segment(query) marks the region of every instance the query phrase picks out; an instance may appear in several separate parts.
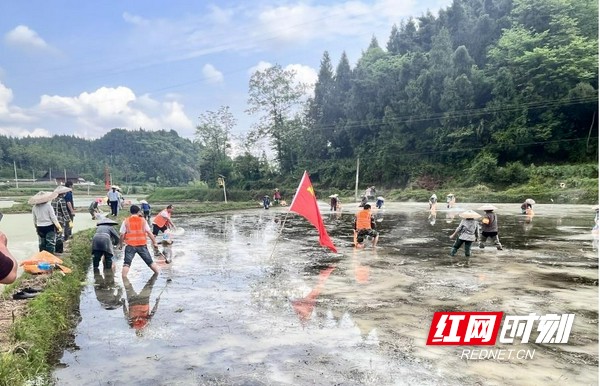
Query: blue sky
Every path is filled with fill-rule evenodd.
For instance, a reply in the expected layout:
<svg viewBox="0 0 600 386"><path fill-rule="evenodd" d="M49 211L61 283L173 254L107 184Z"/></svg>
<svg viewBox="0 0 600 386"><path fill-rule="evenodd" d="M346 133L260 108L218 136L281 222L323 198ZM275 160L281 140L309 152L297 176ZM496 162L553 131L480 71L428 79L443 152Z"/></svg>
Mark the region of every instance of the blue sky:
<svg viewBox="0 0 600 386"><path fill-rule="evenodd" d="M199 115L229 105L238 122L235 132L247 132L255 119L245 114L250 75L258 68L274 64L296 70L298 81L314 83L324 50L329 52L335 69L343 50L347 53L352 67L374 35L384 48L393 24L411 16L420 16L428 10L434 12L450 4L450 0L262 1L164 1L132 0L124 1L30 0L26 1L3 1L0 16L0 135L21 136L47 136L65 134L96 139L114 128L157 130L174 128L182 137L193 138Z"/></svg>

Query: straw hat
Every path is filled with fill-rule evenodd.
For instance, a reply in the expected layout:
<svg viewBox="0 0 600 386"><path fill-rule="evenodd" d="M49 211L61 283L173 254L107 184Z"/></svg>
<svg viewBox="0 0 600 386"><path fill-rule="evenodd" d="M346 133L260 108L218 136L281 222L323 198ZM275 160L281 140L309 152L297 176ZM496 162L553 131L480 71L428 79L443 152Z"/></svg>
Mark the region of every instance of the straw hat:
<svg viewBox="0 0 600 386"><path fill-rule="evenodd" d="M40 191L35 195L31 197L28 201L29 204L34 205L45 203L51 201L58 196L58 193L54 192Z"/></svg>
<svg viewBox="0 0 600 386"><path fill-rule="evenodd" d="M72 188L69 188L65 186L59 186L53 191L56 192L58 194L62 194L73 191L72 190Z"/></svg>
<svg viewBox="0 0 600 386"><path fill-rule="evenodd" d="M140 204L147 204L149 203L145 200L142 200L141 199Z"/></svg>
<svg viewBox="0 0 600 386"><path fill-rule="evenodd" d="M378 200L382 200L383 202L384 198L385 197L380 196L377 197Z"/></svg>
<svg viewBox="0 0 600 386"><path fill-rule="evenodd" d="M337 198L338 196L338 194L333 194L328 196L330 198Z"/></svg>
<svg viewBox="0 0 600 386"><path fill-rule="evenodd" d="M115 221L111 219L107 218L102 218L102 219L98 221L96 225L98 226L103 225L118 225L118 222Z"/></svg>
<svg viewBox="0 0 600 386"><path fill-rule="evenodd" d="M493 205L489 204L484 204L478 208L478 210L491 211L497 210L498 208Z"/></svg>
<svg viewBox="0 0 600 386"><path fill-rule="evenodd" d="M471 210L468 210L459 214L460 217L466 219L476 219L481 217L481 215L476 212Z"/></svg>
<svg viewBox="0 0 600 386"><path fill-rule="evenodd" d="M526 203L532 205L536 204L535 203L535 201L533 199L529 198L525 200Z"/></svg>

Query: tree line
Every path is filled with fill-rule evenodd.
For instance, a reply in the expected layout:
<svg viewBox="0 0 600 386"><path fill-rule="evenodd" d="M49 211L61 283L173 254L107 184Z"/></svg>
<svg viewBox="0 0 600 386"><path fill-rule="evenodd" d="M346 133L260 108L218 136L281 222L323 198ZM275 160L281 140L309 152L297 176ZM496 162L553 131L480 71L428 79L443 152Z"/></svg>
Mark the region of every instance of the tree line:
<svg viewBox="0 0 600 386"><path fill-rule="evenodd" d="M297 179L305 169L310 171L312 180L327 187L352 188L358 158L363 179L379 186L405 187L410 185L435 186L449 181L466 186L481 184L504 186L527 182L531 165L569 165L598 163L598 3L587 0L457 0L434 16L431 12L395 24L384 47L374 37L353 68L344 52L335 66L327 50L323 53L313 96L305 100L306 85L296 83L295 74L277 65L254 73L249 81L248 113L257 118L257 124L243 141L241 151L232 155L231 133L237 122L227 106L201 114L194 141L180 138L175 131L128 131L115 129L94 142L67 136L16 139L0 137L0 158L6 166L14 160L22 170L46 170L50 167L74 169L95 178L102 178L106 164L123 180L175 185L197 180L213 182L220 174L240 188L251 189ZM269 163L265 154L256 154L256 143L262 140L270 143L277 165Z"/></svg>

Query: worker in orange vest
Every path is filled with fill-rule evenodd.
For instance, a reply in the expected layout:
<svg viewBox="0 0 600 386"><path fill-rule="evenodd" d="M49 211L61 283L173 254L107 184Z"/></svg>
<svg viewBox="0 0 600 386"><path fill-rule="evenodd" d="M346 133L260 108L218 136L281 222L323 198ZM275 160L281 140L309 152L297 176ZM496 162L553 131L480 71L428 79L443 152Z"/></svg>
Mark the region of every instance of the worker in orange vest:
<svg viewBox="0 0 600 386"><path fill-rule="evenodd" d="M140 214L140 208L136 205L131 205L130 210L131 216L124 220L120 229L120 238L119 249L126 243L122 273L123 278L127 276L131 263L136 253L140 256L152 271L157 275L160 271L159 266L154 262L150 253L147 247L147 236L151 239L154 249L159 249L155 238L151 231L147 222Z"/></svg>
<svg viewBox="0 0 600 386"><path fill-rule="evenodd" d="M159 232L165 232L169 228L174 228L174 224L171 220L171 216L173 211L173 205L169 205L164 209L156 216L154 218L152 222L152 232L154 236L157 236Z"/></svg>
<svg viewBox="0 0 600 386"><path fill-rule="evenodd" d="M371 214L371 208L370 204L364 204L363 209L356 213L354 220L353 226L355 233L355 246L359 247L363 246L364 238L368 236L372 237L373 243L373 247L375 247L377 243L378 239L378 233L375 229L375 222L373 217Z"/></svg>

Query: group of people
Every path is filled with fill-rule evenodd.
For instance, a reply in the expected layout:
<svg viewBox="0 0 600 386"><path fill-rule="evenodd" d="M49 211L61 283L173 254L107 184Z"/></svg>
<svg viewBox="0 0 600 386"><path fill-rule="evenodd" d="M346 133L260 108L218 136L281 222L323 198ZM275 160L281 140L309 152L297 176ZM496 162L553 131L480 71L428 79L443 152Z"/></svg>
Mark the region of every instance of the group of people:
<svg viewBox="0 0 600 386"><path fill-rule="evenodd" d="M68 240L72 234L73 222L75 215L75 209L72 188L73 185L71 181L67 181L64 186L58 186L53 192L41 191L29 199L29 204L33 205L32 210L33 220L38 238L39 251L47 251L53 254L63 252L64 242Z"/></svg>
<svg viewBox="0 0 600 386"><path fill-rule="evenodd" d="M147 265L156 273L160 271L159 267L153 260L151 255L146 246L147 238L151 240L156 255L162 255L170 263L170 253L164 254L159 251L156 238L161 231L165 235L162 240L163 250L170 252L169 248L172 243L168 230L174 227L171 217L173 206L169 205L152 219L152 229L149 224L151 206L143 199L140 206L134 205L130 207L130 215L121 225L119 234L113 227L119 223L111 219L101 216L98 207L98 202L94 201L89 208L89 212L94 219L98 219L96 232L92 240L93 269L99 269L100 262L104 258L104 269L114 269L114 246L125 247L124 259L122 275L127 276L133 258L137 253ZM71 237L75 210L72 192L72 182L68 181L64 186L59 186L53 192L41 191L29 199L29 203L33 205L32 210L33 220L38 237L39 251L45 251L54 254L63 252L63 243ZM118 214L119 203L121 199L118 195L116 186L112 186L108 194L108 200L113 217ZM0 270L0 276L4 275L9 280L14 267L10 264L4 264ZM6 260L11 257L4 242L4 252L0 245L0 260Z"/></svg>
<svg viewBox="0 0 600 386"><path fill-rule="evenodd" d="M275 188L274 191L273 198L273 205L287 206L287 202L284 200L282 195L278 188ZM268 209L271 205L271 198L269 195L265 195L262 199L262 205L264 209Z"/></svg>
<svg viewBox="0 0 600 386"><path fill-rule="evenodd" d="M438 200L437 196L434 192L428 200L429 202L430 211L435 212L437 209L437 204ZM449 209L453 208L456 204L456 198L454 194L450 193L446 196L446 205L448 209Z"/></svg>
<svg viewBox="0 0 600 386"><path fill-rule="evenodd" d="M119 224L115 221L107 218L100 219L97 224L97 229L92 241L93 269L99 269L101 260L104 259L104 269L115 270L113 259L114 255L114 246L118 245L119 250L125 246L122 276L127 276L134 257L137 253L150 269L157 275L160 271L158 264L154 261L150 252L147 247L147 238L151 240L154 250L155 257L161 256L170 264L171 254L170 248L173 242L169 230L175 228L171 218L174 207L170 204L152 219L152 229L146 217L148 213L137 205L130 205L130 216L123 221L117 234L113 226ZM164 251L160 253L157 237L162 232L161 243Z"/></svg>
<svg viewBox="0 0 600 386"><path fill-rule="evenodd" d="M476 212L471 210L467 210L459 215L462 219L460 223L450 237L451 240L457 237L450 251L450 256L455 256L461 246L464 244L464 252L466 257L471 257L471 251L472 243L479 241L479 248L483 249L488 238L491 239L498 250L502 250L503 248L500 242L498 234L498 221L497 216L494 212L497 208L490 204L486 204L477 209L485 211L483 216ZM481 217L481 224L477 220Z"/></svg>

